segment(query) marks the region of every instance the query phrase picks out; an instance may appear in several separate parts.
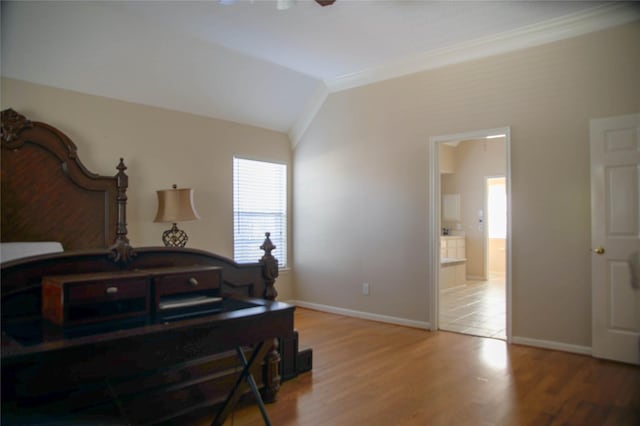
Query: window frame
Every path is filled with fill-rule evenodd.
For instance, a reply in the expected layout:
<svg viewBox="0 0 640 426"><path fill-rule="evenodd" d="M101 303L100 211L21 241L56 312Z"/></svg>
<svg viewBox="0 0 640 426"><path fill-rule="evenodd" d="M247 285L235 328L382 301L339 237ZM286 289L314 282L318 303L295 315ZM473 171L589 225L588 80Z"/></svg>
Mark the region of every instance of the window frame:
<svg viewBox="0 0 640 426"><path fill-rule="evenodd" d="M233 227L233 258L235 262L240 264L247 263L255 263L259 261L263 253L259 248L264 241L266 232L270 232L270 237L276 248L272 253L278 260L278 265L279 269L287 269L289 264L288 254L289 250L289 188L290 180L289 178L290 168L288 163L280 161L269 160L239 155L234 155L232 163L232 205ZM259 215L261 214L277 222L280 222L280 226L276 226L277 229L265 229L261 233L259 244L257 236L248 240L253 240L256 244L255 248L260 254L255 260L244 257L237 260L239 251L237 246L238 236L238 216L243 214L238 208L237 194L238 188L237 164L242 161L261 163L272 166L283 166L284 176L277 177L283 180L281 188L284 193L279 196L280 199L275 204L281 204L282 210L275 213L271 212L256 210L243 212L245 215L250 214Z"/></svg>

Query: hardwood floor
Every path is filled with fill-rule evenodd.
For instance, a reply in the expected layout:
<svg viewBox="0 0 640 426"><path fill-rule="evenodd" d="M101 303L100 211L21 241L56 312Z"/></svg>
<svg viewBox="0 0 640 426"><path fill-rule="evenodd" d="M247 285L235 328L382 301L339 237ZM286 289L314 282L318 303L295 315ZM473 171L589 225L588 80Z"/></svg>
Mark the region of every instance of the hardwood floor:
<svg viewBox="0 0 640 426"><path fill-rule="evenodd" d="M504 341L446 332L433 332L358 319L297 308L296 327L300 331L301 347L312 347L314 351L313 371L283 384L277 402L266 406L273 425L319 426L365 425L369 426L412 425L640 425L640 367L598 360L587 356L515 345L507 345ZM242 426L263 424L258 407L252 404L243 404L224 425ZM213 415L193 419L189 424L200 425L210 424Z"/></svg>

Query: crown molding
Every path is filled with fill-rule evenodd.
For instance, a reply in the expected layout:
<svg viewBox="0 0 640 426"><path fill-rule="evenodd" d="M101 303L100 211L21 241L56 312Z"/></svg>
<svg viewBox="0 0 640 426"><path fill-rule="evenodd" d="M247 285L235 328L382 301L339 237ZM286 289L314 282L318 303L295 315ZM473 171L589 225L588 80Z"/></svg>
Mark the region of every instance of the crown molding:
<svg viewBox="0 0 640 426"><path fill-rule="evenodd" d="M585 11L553 19L540 23L486 37L480 38L448 47L409 57L381 67L368 69L344 75L324 82L331 93L336 92L402 76L418 72L442 67L540 45L597 31L631 22L640 19L640 7L630 2L618 2L595 7Z"/></svg>
<svg viewBox="0 0 640 426"><path fill-rule="evenodd" d="M632 2L615 2L525 27L491 36L480 38L453 46L409 57L391 64L344 75L331 80L325 80L321 87L316 91L289 132L289 136L293 149L300 140L327 98L329 94L419 72L536 46L578 36L640 20L640 7Z"/></svg>

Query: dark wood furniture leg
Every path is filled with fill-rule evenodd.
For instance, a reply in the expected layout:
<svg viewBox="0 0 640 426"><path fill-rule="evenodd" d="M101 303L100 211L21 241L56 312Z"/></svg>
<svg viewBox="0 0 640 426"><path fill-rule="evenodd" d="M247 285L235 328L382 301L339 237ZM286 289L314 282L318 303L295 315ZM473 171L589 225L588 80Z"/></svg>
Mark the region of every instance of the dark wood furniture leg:
<svg viewBox="0 0 640 426"><path fill-rule="evenodd" d="M240 348L238 350L238 354L244 365L244 367L235 384L229 393L222 407L212 422L212 426L222 426L227 418L234 408L243 392L243 388L242 384L246 380L249 384L260 408L266 425L270 426L270 422L266 414L263 402L252 375L258 373L263 359L272 348L273 339L268 339L259 343L254 350L250 358L248 364L245 359Z"/></svg>
<svg viewBox="0 0 640 426"><path fill-rule="evenodd" d="M281 356L279 350L279 346L278 339L273 339L273 341L269 343L270 349L265 357L264 374L263 372L264 384L262 395L263 402L272 403L277 401L277 396L280 389L281 379L280 370Z"/></svg>

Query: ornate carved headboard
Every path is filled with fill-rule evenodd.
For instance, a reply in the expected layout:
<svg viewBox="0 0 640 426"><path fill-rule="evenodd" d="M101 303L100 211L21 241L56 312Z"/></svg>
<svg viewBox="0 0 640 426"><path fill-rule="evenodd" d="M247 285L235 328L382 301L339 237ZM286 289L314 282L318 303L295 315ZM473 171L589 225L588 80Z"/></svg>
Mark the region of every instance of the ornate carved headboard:
<svg viewBox="0 0 640 426"><path fill-rule="evenodd" d="M117 166L118 172L114 177L100 176L88 171L78 157L76 145L61 131L45 123L32 121L10 108L1 112L1 197L1 243L54 241L62 243L65 253L30 257L1 263L3 298L3 316L17 314L21 315L37 313L40 308L40 277L47 275L74 272L82 272L189 265L195 264L221 266L225 269L224 284L228 292L274 300L277 295L274 285L278 273L277 260L270 254L274 247L268 235L262 247L265 253L259 263L240 265L231 260L215 254L196 250L156 247L132 249L127 237L126 210L128 179L122 158Z"/></svg>
<svg viewBox="0 0 640 426"><path fill-rule="evenodd" d="M116 413L120 415L129 410L147 419L157 416L165 418L198 409L224 395L221 391L237 379L235 352L218 354L193 351L190 342L184 346L189 357L180 358L164 356L174 352L175 340L167 340L165 351L157 356L159 363L152 368L132 362L129 369L140 369L133 374L113 374L114 381L102 376L100 357L77 356L82 339L69 342L70 351L60 351L59 342L46 342L44 350L27 354L24 363L19 359L5 368L7 336L11 335L8 330L31 324L44 327L44 335L53 325L43 317L43 278L70 274L87 276L96 273L117 277L126 272L154 274L159 270L214 266L221 269L221 295L271 299L276 299L275 281L278 275L278 262L270 252L275 248L267 235L262 247L266 254L257 263L241 264L219 255L201 250L169 247L143 247L133 250L127 238L126 209L128 179L121 159L114 177L99 176L87 171L77 156L75 144L60 131L44 123L33 122L11 109L2 111L1 140L2 242L59 241L66 252L26 257L0 263L0 309L3 343L2 398L2 422L11 410L20 415L32 416L36 409L48 414L50 409L68 414L86 410L93 415L95 407L111 410L114 394L111 382L127 394L123 399L133 404L123 410L117 401ZM281 378L288 379L311 368L311 350L299 351L297 333L292 329L277 337L281 356L272 350L264 362L262 381L267 397L274 400ZM41 374L50 359L59 360L63 378L69 370L68 380L57 380ZM88 372L98 371L99 380L77 374L76 366L90 365ZM165 408L160 414L139 403L148 397ZM141 349L136 344L119 346L118 353L135 353ZM240 330L248 335L263 328L263 323ZM99 299L109 301L102 306L127 306L116 299ZM82 309L92 310L93 302L87 304L83 298ZM151 288L147 277L144 285L129 289ZM103 297L98 288L95 298ZM180 281L167 281L172 286ZM190 331L184 328L188 340Z"/></svg>
<svg viewBox="0 0 640 426"><path fill-rule="evenodd" d="M97 175L87 170L79 159L76 146L65 134L45 123L33 122L10 108L1 112L1 144L2 149L1 162L1 242L56 241L62 243L64 250L107 248L119 241L128 245L126 225L126 191L128 184L125 166L121 158L117 168L119 173L110 177Z"/></svg>

